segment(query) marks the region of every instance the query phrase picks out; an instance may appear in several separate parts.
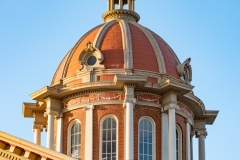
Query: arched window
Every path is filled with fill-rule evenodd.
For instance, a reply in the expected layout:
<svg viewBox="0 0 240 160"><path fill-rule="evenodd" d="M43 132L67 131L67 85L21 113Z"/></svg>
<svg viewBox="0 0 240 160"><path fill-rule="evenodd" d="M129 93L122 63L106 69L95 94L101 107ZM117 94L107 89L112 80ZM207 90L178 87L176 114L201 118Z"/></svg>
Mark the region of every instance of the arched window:
<svg viewBox="0 0 240 160"><path fill-rule="evenodd" d="M103 160L117 160L117 129L118 131L117 119L113 116L109 115L102 118L101 123L101 131L100 148L101 153L100 156L101 156L100 159Z"/></svg>
<svg viewBox="0 0 240 160"><path fill-rule="evenodd" d="M176 125L176 160L182 160L182 131L179 125Z"/></svg>
<svg viewBox="0 0 240 160"><path fill-rule="evenodd" d="M139 120L138 131L138 144L139 152L138 159L141 160L155 160L155 126L155 122L149 117L143 117Z"/></svg>
<svg viewBox="0 0 240 160"><path fill-rule="evenodd" d="M79 120L75 120L71 121L68 127L68 143L67 152L69 156L79 159L81 158L81 124Z"/></svg>

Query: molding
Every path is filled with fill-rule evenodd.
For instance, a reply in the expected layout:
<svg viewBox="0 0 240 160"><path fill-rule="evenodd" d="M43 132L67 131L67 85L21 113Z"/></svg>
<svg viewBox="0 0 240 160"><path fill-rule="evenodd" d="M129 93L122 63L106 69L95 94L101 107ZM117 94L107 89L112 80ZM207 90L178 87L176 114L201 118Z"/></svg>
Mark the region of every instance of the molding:
<svg viewBox="0 0 240 160"><path fill-rule="evenodd" d="M125 108L126 107L126 103L130 103L133 104L134 107L136 103L137 102L135 98L125 98L124 102L123 103L123 107Z"/></svg>
<svg viewBox="0 0 240 160"><path fill-rule="evenodd" d="M122 93L122 94L124 93L123 90L119 90L109 89L107 90L93 90L81 92L76 92L78 93L71 94L65 97L62 102L64 103L65 102L71 99L80 97L81 96L92 94L96 94L99 93L97 94L110 92L113 93Z"/></svg>
<svg viewBox="0 0 240 160"><path fill-rule="evenodd" d="M103 18L104 22L109 22L115 20L121 20L123 19L127 21L133 21L138 22L140 20L140 16L135 12L130 10L118 9L117 10L113 10L106 12L102 15L102 20Z"/></svg>
<svg viewBox="0 0 240 160"><path fill-rule="evenodd" d="M93 47L98 48L100 48L101 43L103 38L105 35L105 34L112 25L118 21L110 21L112 22L105 23L98 32L93 42Z"/></svg>
<svg viewBox="0 0 240 160"><path fill-rule="evenodd" d="M95 105L93 106L100 105L114 104L118 104L122 105L123 104L123 100L112 100L110 101L103 101L95 102L91 103L81 104L67 108L63 109L62 112L63 113L64 113L74 110L86 107L86 105Z"/></svg>
<svg viewBox="0 0 240 160"><path fill-rule="evenodd" d="M119 23L121 28L122 34L123 47L124 55L124 68L127 69L132 69L133 67L133 57L132 42L130 29L128 23L124 20L120 20ZM130 75L133 73L126 72L127 76L129 73Z"/></svg>
<svg viewBox="0 0 240 160"><path fill-rule="evenodd" d="M139 28L147 37L152 46L153 49L155 53L158 64L159 73L164 74L166 74L166 70L165 63L161 50L157 42L149 30L148 30L144 27L137 23L131 22L129 22Z"/></svg>
<svg viewBox="0 0 240 160"><path fill-rule="evenodd" d="M161 108L163 107L161 106L163 105L149 102L138 101L134 104L137 105L143 106L154 107L162 109Z"/></svg>
<svg viewBox="0 0 240 160"><path fill-rule="evenodd" d="M63 99L51 96L48 96L44 98L45 102L48 102L52 100L59 101L61 102L62 100Z"/></svg>

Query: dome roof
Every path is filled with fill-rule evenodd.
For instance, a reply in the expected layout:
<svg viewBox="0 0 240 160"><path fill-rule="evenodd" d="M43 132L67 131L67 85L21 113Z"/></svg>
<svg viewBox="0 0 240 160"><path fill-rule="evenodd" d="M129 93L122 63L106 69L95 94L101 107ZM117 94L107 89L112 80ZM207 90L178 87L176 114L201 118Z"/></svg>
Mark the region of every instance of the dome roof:
<svg viewBox="0 0 240 160"><path fill-rule="evenodd" d="M90 42L95 49L99 50L104 58L101 63L105 69L122 69L126 68L134 70L148 71L157 73L162 74L167 74L175 78L179 78L177 67L180 62L176 55L167 43L159 36L155 33L148 29L133 21L119 20L113 20L98 26L92 29L83 36L79 40L63 59L61 62L54 75L51 85L59 84L60 79L63 79L71 77L76 77L80 68L81 68L81 64L79 60L79 56L86 47L86 45Z"/></svg>

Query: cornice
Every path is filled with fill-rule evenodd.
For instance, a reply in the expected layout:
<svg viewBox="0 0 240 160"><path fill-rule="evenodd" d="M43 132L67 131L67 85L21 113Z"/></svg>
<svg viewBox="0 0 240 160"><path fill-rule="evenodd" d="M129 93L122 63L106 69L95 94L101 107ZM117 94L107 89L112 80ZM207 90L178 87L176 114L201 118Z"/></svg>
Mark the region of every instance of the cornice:
<svg viewBox="0 0 240 160"><path fill-rule="evenodd" d="M102 17L104 21L104 22L108 22L114 20L121 20L123 19L129 21L133 21L138 22L140 20L140 16L135 12L130 10L118 9L117 10L113 10L106 12L102 15Z"/></svg>

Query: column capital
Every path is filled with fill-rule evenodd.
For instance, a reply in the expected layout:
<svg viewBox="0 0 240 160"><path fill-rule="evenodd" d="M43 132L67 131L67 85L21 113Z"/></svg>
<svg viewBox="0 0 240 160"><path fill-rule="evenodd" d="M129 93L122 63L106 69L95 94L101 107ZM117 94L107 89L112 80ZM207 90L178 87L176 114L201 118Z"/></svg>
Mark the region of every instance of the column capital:
<svg viewBox="0 0 240 160"><path fill-rule="evenodd" d="M198 137L203 136L206 138L207 134L208 135L207 131L198 131L194 134L196 134L196 138L200 138Z"/></svg>
<svg viewBox="0 0 240 160"><path fill-rule="evenodd" d="M126 107L126 103L132 103L134 107L136 103L136 98L125 98L124 102L123 103L123 107L125 108Z"/></svg>
<svg viewBox="0 0 240 160"><path fill-rule="evenodd" d="M32 127L34 133L36 128L37 129L38 129L42 132L44 128L44 126L42 125L33 125L33 129Z"/></svg>
<svg viewBox="0 0 240 160"><path fill-rule="evenodd" d="M61 114L59 112L48 109L47 108L45 113L44 111L44 117L48 117L46 116L51 115L55 117L59 117Z"/></svg>
<svg viewBox="0 0 240 160"><path fill-rule="evenodd" d="M177 104L171 103L172 104L165 105L163 108L163 112L171 109L180 109L178 105Z"/></svg>
<svg viewBox="0 0 240 160"><path fill-rule="evenodd" d="M94 105L88 105L86 106L85 107L84 105L83 110L87 111L93 109L94 109Z"/></svg>

